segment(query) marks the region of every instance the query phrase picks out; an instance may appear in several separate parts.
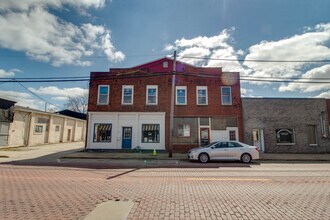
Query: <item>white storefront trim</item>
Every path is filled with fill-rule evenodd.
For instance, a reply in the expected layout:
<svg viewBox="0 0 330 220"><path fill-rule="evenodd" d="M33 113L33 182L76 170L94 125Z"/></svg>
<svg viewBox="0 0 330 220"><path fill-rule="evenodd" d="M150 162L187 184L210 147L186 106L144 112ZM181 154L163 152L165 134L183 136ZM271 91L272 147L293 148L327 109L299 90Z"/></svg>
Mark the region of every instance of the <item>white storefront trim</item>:
<svg viewBox="0 0 330 220"><path fill-rule="evenodd" d="M138 146L142 149L150 149L165 150L165 112L89 112L88 115L89 122L88 123L87 149L122 149L122 131L123 127L132 127L132 149ZM142 124L159 124L159 143L142 143ZM99 123L102 124L112 124L111 133L111 142L94 142L94 125Z"/></svg>

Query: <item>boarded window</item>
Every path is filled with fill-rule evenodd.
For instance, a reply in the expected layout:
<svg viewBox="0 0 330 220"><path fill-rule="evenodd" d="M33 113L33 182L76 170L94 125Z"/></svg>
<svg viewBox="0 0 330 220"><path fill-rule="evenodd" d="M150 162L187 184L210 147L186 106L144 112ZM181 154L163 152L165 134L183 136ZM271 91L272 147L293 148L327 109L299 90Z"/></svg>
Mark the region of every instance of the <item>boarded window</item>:
<svg viewBox="0 0 330 220"><path fill-rule="evenodd" d="M308 131L309 137L308 135L309 145L317 145L317 139L316 130L316 126L314 125L308 125Z"/></svg>

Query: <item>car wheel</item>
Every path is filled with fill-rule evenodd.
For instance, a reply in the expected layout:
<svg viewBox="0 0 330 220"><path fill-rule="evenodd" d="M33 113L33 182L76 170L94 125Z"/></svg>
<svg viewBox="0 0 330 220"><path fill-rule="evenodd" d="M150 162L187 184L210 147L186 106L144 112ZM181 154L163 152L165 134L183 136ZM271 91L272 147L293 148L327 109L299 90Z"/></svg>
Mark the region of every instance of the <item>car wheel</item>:
<svg viewBox="0 0 330 220"><path fill-rule="evenodd" d="M245 153L241 155L241 162L246 163L250 163L252 159L251 155L247 153Z"/></svg>
<svg viewBox="0 0 330 220"><path fill-rule="evenodd" d="M198 155L200 156L198 158L201 163L207 163L209 160L210 159L208 154L206 153L202 153Z"/></svg>

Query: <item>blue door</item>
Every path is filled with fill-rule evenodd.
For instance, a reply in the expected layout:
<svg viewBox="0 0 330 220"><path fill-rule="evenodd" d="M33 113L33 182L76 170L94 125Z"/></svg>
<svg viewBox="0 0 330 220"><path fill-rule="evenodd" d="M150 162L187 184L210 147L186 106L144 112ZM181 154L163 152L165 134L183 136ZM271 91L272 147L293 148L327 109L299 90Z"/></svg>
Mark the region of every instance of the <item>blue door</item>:
<svg viewBox="0 0 330 220"><path fill-rule="evenodd" d="M132 145L132 127L123 127L122 138L122 148L125 149L131 149Z"/></svg>

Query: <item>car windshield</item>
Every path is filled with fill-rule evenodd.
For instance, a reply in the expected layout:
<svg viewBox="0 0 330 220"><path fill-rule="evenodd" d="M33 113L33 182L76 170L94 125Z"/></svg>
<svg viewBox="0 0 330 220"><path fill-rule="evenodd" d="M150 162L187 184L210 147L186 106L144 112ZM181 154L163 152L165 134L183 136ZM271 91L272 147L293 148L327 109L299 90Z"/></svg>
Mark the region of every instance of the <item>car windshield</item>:
<svg viewBox="0 0 330 220"><path fill-rule="evenodd" d="M215 144L216 143L218 142L213 142L209 144L201 147L206 148L211 146Z"/></svg>

